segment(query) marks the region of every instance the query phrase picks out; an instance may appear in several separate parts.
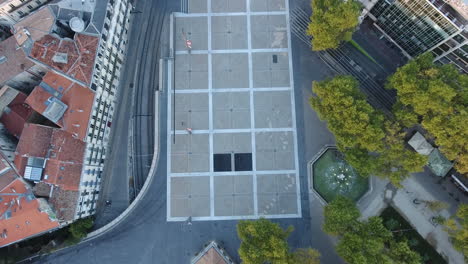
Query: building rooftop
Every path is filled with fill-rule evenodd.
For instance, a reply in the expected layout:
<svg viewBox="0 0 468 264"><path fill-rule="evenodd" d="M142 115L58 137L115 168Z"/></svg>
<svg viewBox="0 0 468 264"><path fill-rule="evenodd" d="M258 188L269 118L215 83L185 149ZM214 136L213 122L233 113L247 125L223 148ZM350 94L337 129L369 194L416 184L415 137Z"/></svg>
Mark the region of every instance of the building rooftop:
<svg viewBox="0 0 468 264"><path fill-rule="evenodd" d="M22 45L29 39L33 42L39 40L45 35L49 34L55 22L55 17L50 8L47 5L30 14L20 21L16 23L13 27L14 32L14 36L16 39L18 44Z"/></svg>
<svg viewBox="0 0 468 264"><path fill-rule="evenodd" d="M212 241L191 261L191 264L234 264L234 263L226 254L223 249L220 248L216 242Z"/></svg>
<svg viewBox="0 0 468 264"><path fill-rule="evenodd" d="M17 93L14 99L3 109L3 113L0 118L0 122L2 122L7 130L14 136L17 138L19 138L23 129L24 125L30 118L34 113L30 106L25 103L27 96L23 93L15 90Z"/></svg>
<svg viewBox="0 0 468 264"><path fill-rule="evenodd" d="M59 129L35 124L28 124L24 128L16 150L15 164L19 171L20 175L24 175L30 157L41 158L46 159L44 170L42 174L42 181L57 186L63 190L68 190L77 191L79 188L85 145L83 141L73 138L71 134Z"/></svg>
<svg viewBox="0 0 468 264"><path fill-rule="evenodd" d="M56 214L57 219L61 221L70 221L74 219L75 214L79 196L79 191L65 190L59 187L51 187L53 188L50 196L48 200L50 204L54 209Z"/></svg>
<svg viewBox="0 0 468 264"><path fill-rule="evenodd" d="M47 231L59 227L59 223L55 217L55 215L47 204L43 199L36 199L26 183L22 179L17 176L15 171L7 161L4 156L0 153L0 208L0 247L4 246ZM7 175L9 178L3 178ZM9 183L4 180L8 179Z"/></svg>
<svg viewBox="0 0 468 264"><path fill-rule="evenodd" d="M62 38L55 34L50 34L44 36L33 44L30 54L31 57L56 70L64 73L74 79L86 85L90 85L91 81L97 47L99 42L99 38L92 36L80 34L75 34L74 40L67 38Z"/></svg>
<svg viewBox="0 0 468 264"><path fill-rule="evenodd" d="M49 71L44 77L42 83L36 87L25 101L36 111L42 114L66 131L70 133L79 139L84 140L86 136L86 132L93 104L94 92L89 89L58 74ZM50 105L56 105L55 110Z"/></svg>
<svg viewBox="0 0 468 264"><path fill-rule="evenodd" d="M34 65L34 63L27 59L26 55L20 47L17 44L15 37L13 35L7 39L1 42L0 43L0 85L7 81L11 79L17 75L23 72Z"/></svg>

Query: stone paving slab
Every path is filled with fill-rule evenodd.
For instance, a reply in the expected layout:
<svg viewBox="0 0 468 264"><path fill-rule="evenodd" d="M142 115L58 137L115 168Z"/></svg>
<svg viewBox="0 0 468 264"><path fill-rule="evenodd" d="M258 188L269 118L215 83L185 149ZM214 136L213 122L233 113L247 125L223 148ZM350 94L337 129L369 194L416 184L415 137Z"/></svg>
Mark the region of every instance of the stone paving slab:
<svg viewBox="0 0 468 264"><path fill-rule="evenodd" d="M249 88L248 54L244 53L228 53L226 54L212 54L213 80L212 87L216 89L217 88Z"/></svg>
<svg viewBox="0 0 468 264"><path fill-rule="evenodd" d="M253 87L287 87L290 85L289 66L289 58L288 53L284 52L264 52L260 53L255 53L252 55L253 73ZM274 56L276 56L276 64L274 61Z"/></svg>
<svg viewBox="0 0 468 264"><path fill-rule="evenodd" d="M232 93L226 92L221 93L213 93L213 115L214 129L232 129L237 128L241 129L246 128L250 128L251 124L250 119L251 115L250 110L250 97L249 93L245 92L236 92Z"/></svg>
<svg viewBox="0 0 468 264"><path fill-rule="evenodd" d="M288 48L288 39L286 17L283 15L256 15L251 17L252 44L252 48L256 49L271 48Z"/></svg>
<svg viewBox="0 0 468 264"><path fill-rule="evenodd" d="M188 0L188 4L189 4L188 8L188 12L191 13L206 13L208 10L207 0Z"/></svg>
<svg viewBox="0 0 468 264"><path fill-rule="evenodd" d="M238 49L248 49L247 40L247 16L216 16L212 18L212 27L211 31L212 45L212 49L216 50L223 49L221 50Z"/></svg>
<svg viewBox="0 0 468 264"><path fill-rule="evenodd" d="M295 166L295 162L294 155L295 151L294 146L294 137L292 132L260 132L255 134L256 142L256 160L257 170L294 170Z"/></svg>
<svg viewBox="0 0 468 264"><path fill-rule="evenodd" d="M176 19L175 30L175 51L187 51L185 40L189 40L192 41L192 50L207 50L208 46L208 26L207 17L180 17Z"/></svg>
<svg viewBox="0 0 468 264"><path fill-rule="evenodd" d="M285 1L288 1L286 0L251 0L250 3L250 7L251 11L255 12L259 12L270 11L270 12L277 11L285 11L286 9L286 5Z"/></svg>
<svg viewBox="0 0 468 264"><path fill-rule="evenodd" d="M291 91L277 91L273 92L254 92L254 100L255 124L255 128L277 128L292 127L291 95Z"/></svg>
<svg viewBox="0 0 468 264"><path fill-rule="evenodd" d="M212 6L211 8L213 13L219 13L238 12L245 12L246 10L246 3L245 1L235 0L214 0L216 1L212 1Z"/></svg>

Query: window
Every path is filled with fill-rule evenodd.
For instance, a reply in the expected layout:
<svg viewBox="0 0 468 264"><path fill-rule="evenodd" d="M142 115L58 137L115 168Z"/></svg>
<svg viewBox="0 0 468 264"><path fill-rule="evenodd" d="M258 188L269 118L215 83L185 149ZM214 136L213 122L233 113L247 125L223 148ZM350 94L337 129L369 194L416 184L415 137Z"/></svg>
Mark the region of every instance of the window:
<svg viewBox="0 0 468 264"><path fill-rule="evenodd" d="M30 10L34 8L30 5L27 5L28 9L30 9Z"/></svg>

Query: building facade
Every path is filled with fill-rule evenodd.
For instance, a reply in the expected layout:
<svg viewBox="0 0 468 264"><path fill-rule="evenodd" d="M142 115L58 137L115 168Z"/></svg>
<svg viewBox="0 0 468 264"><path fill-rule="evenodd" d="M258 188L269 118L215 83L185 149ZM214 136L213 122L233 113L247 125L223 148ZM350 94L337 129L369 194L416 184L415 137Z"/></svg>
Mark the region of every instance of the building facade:
<svg viewBox="0 0 468 264"><path fill-rule="evenodd" d="M429 52L433 53L436 63L453 63L461 72L468 73L468 24L465 18L466 14L460 13L451 5L441 0L372 0L370 1L362 1L366 9L365 14L374 21L376 28L381 31L383 35L395 44L409 58L417 56L425 52Z"/></svg>
<svg viewBox="0 0 468 264"><path fill-rule="evenodd" d="M102 174L107 151L118 86L120 73L124 59L124 53L126 48L130 19L131 4L129 0L108 0L107 7L105 15L101 21L96 21L95 25L101 27L101 37L97 53L95 67L91 85L91 89L95 91L95 97L87 133L85 156L81 180L80 191L81 192L77 209L77 218L81 218L95 213L96 201L98 199Z"/></svg>
<svg viewBox="0 0 468 264"><path fill-rule="evenodd" d="M14 24L27 15L35 10L41 6L46 4L52 0L0 0L0 25L5 25L10 26Z"/></svg>

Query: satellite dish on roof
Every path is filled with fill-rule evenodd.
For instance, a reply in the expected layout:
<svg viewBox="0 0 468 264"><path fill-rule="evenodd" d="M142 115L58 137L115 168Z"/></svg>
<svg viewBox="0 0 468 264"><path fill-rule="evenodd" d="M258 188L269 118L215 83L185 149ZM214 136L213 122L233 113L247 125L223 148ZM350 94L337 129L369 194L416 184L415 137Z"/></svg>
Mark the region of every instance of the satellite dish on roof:
<svg viewBox="0 0 468 264"><path fill-rule="evenodd" d="M69 24L70 27L73 31L78 33L83 31L85 27L84 21L80 18L78 17L74 17L70 19Z"/></svg>

